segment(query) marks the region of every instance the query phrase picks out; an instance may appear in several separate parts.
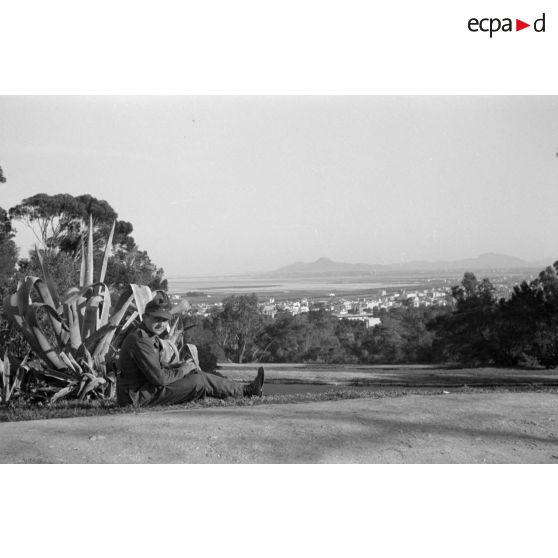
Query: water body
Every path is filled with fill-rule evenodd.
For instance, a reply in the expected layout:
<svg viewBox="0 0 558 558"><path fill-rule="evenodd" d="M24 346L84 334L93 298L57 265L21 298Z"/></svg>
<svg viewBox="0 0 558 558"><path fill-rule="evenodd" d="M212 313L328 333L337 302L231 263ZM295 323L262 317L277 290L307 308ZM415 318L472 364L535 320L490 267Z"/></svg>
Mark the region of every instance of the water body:
<svg viewBox="0 0 558 558"><path fill-rule="evenodd" d="M310 293L351 292L388 288L396 288L416 286L417 282L411 279L407 282L377 282L367 281L360 277L311 278L281 279L260 279L252 277L201 278L169 278L169 293L174 294L184 294L188 292L201 292L211 295L245 294L256 293L268 294L273 293L306 292Z"/></svg>

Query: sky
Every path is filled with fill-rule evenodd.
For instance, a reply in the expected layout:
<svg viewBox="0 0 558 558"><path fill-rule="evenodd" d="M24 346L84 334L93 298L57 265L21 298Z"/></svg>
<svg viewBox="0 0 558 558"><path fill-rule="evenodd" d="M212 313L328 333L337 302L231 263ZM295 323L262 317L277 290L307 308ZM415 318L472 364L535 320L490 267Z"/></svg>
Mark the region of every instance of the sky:
<svg viewBox="0 0 558 558"><path fill-rule="evenodd" d="M291 263L328 257L336 261L386 264L417 260L439 261L473 257L486 252L504 253L531 261L558 259L558 96L0 96L0 164L8 181L0 187L0 205L6 209L37 193L89 194L108 201L122 219L133 223L136 242L169 277L215 275L269 271ZM34 238L23 223L15 223L22 256L31 246Z"/></svg>

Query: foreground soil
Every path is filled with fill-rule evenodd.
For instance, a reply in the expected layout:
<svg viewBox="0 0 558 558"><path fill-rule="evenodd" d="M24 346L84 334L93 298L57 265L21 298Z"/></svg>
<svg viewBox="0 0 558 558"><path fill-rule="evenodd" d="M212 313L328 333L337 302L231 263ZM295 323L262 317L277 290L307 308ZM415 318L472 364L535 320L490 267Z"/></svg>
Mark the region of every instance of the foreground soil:
<svg viewBox="0 0 558 558"><path fill-rule="evenodd" d="M558 463L558 394L539 392L449 393L435 395L425 394L333 401L212 408L172 408L150 412L8 423L0 423L0 463Z"/></svg>

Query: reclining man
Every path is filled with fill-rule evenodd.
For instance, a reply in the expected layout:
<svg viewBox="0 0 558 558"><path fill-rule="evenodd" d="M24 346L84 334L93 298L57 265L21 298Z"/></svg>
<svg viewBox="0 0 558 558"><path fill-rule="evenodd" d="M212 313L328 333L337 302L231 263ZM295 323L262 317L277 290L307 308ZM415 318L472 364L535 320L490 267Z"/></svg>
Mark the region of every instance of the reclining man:
<svg viewBox="0 0 558 558"><path fill-rule="evenodd" d="M264 370L260 366L256 378L249 384L245 385L220 376L203 372L191 359L168 366L162 361L163 347L159 336L165 333L171 316L170 303L155 299L147 304L141 325L136 331L129 334L124 341L120 350L119 363L120 374L117 379L117 401L119 405L170 405L184 403L206 397L220 398L261 396L263 392Z"/></svg>

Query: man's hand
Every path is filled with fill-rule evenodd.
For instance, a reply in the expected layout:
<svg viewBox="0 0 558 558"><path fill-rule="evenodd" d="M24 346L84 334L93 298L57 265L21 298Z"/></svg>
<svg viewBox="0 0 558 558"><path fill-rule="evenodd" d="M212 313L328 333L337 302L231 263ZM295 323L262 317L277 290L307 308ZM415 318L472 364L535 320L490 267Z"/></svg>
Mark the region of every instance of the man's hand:
<svg viewBox="0 0 558 558"><path fill-rule="evenodd" d="M165 366L172 369L179 368L188 362L186 360L182 360L180 361L175 362L165 365Z"/></svg>

